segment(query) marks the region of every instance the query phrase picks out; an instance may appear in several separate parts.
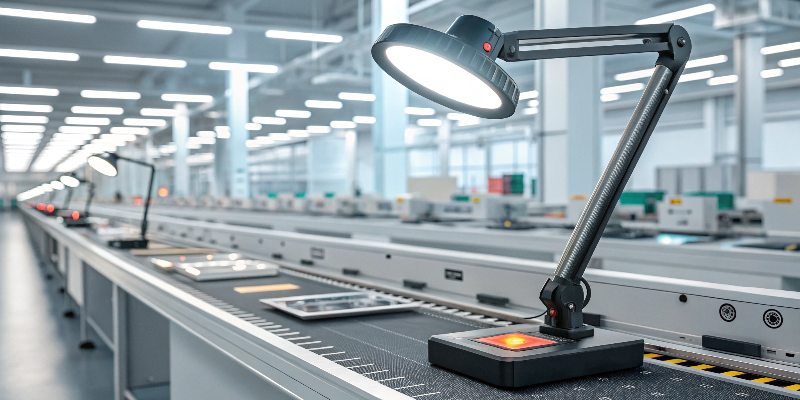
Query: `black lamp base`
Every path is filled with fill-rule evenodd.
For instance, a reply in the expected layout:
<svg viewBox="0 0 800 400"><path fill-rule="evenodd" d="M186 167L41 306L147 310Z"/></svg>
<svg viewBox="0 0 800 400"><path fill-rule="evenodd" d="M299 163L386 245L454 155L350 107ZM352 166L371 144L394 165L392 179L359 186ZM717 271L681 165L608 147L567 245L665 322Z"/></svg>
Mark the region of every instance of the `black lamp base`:
<svg viewBox="0 0 800 400"><path fill-rule="evenodd" d="M511 326L432 336L429 340L429 362L442 367L500 387L515 388L638 367L643 365L644 344L642 339L630 335L600 329L596 329L593 336L577 340L568 339L541 333L538 325L513 325Z"/></svg>
<svg viewBox="0 0 800 400"><path fill-rule="evenodd" d="M148 239L116 239L108 241L108 246L111 247L121 249L143 249L148 247Z"/></svg>
<svg viewBox="0 0 800 400"><path fill-rule="evenodd" d="M64 225L69 228L86 227L90 227L91 225L88 221L88 219L84 217L79 217L78 219L66 218L64 220Z"/></svg>

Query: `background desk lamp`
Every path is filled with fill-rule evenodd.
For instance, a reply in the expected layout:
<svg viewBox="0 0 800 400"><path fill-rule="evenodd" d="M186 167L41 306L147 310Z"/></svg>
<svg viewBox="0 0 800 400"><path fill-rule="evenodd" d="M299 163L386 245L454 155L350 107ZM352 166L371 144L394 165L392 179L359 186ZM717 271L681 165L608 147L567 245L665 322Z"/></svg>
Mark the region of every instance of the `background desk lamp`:
<svg viewBox="0 0 800 400"><path fill-rule="evenodd" d="M654 71L610 161L593 192L571 236L553 277L547 280L539 295L547 310L544 325L520 325L433 336L429 340L429 362L499 386L516 387L642 366L643 341L637 337L583 325L582 309L589 303L580 284L586 267L617 202L682 73L691 51L690 36L681 26L670 24L596 27L519 31L504 34L491 23L479 17L466 15L458 18L445 33L410 24L397 24L387 27L371 48L373 59L389 75L416 93L451 109L483 118L506 118L515 112L520 91L511 77L495 63L496 57L508 62L544 59L652 52L658 53Z"/></svg>
<svg viewBox="0 0 800 400"><path fill-rule="evenodd" d="M155 166L151 164L136 160L120 156L114 153L103 153L105 154L91 156L87 159L87 163L95 170L106 176L115 177L118 172L117 164L118 160L123 160L144 166L149 167L151 171L147 191L147 196L144 205L144 212L141 225L140 238L134 239L127 239L121 238L108 241L108 245L112 247L128 249L133 248L146 248L148 244L148 240L146 238L146 234L148 223L147 219L155 171Z"/></svg>
<svg viewBox="0 0 800 400"><path fill-rule="evenodd" d="M58 192L65 189L65 185L64 185L59 181L52 181L43 185L50 188L50 195L48 201L44 204L44 208L39 208L43 213L43 214L51 216L57 215L58 210L55 206L55 198Z"/></svg>
<svg viewBox="0 0 800 400"><path fill-rule="evenodd" d="M74 173L72 173L61 176L59 181L67 187L68 192L62 210L68 210L72 195L72 190L77 187L82 183L88 184L88 194L89 194L83 214L76 210L71 211L68 215L64 216L64 224L68 227L87 227L91 225L88 223L89 211L94 195L94 183L76 177Z"/></svg>

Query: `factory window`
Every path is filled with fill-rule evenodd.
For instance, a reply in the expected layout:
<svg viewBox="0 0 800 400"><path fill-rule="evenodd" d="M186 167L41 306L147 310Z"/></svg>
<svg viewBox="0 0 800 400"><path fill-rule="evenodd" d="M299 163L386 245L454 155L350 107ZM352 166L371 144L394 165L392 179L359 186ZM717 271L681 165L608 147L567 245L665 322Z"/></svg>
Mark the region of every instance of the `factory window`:
<svg viewBox="0 0 800 400"><path fill-rule="evenodd" d="M438 148L426 148L424 149L412 149L408 151L408 177L424 177L437 176L439 173L439 169Z"/></svg>

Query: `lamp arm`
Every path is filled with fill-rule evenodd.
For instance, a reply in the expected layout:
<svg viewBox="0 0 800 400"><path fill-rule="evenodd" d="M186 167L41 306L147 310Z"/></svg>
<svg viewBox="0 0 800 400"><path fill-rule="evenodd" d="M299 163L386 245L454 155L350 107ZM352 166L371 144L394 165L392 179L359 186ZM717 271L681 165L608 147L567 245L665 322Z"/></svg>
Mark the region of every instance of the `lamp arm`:
<svg viewBox="0 0 800 400"><path fill-rule="evenodd" d="M89 185L89 196L87 201L86 204L84 212L84 216L88 217L89 215L89 211L95 192L95 184L92 182L87 182Z"/></svg>
<svg viewBox="0 0 800 400"><path fill-rule="evenodd" d="M74 188L69 187L67 190L67 193L64 204L62 208L65 210L68 209L71 199L73 193L72 190Z"/></svg>
<svg viewBox="0 0 800 400"><path fill-rule="evenodd" d="M152 164L135 159L122 156L119 155L115 153L113 154L119 159L125 160L136 164L149 167L154 169L154 167Z"/></svg>
<svg viewBox="0 0 800 400"><path fill-rule="evenodd" d="M151 197L154 177L156 170L155 166L150 164L128 159L130 161L132 161L142 165L145 165L149 167L151 171L149 179L147 194L145 201L144 208L144 212L141 225L141 235L142 239L146 239L146 233L148 225L148 221L147 220Z"/></svg>

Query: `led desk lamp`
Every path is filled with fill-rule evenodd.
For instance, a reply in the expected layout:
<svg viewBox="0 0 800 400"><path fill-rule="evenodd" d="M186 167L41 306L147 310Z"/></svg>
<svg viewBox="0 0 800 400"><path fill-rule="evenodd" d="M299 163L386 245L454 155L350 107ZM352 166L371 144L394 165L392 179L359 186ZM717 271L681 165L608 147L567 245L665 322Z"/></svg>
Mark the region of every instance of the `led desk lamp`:
<svg viewBox="0 0 800 400"><path fill-rule="evenodd" d="M48 202L42 207L38 207L41 212L46 215L51 216L57 215L59 210L55 207L55 198L58 191L62 190L66 187L59 181L52 181L46 184L51 188L50 192L50 196Z"/></svg>
<svg viewBox="0 0 800 400"><path fill-rule="evenodd" d="M64 217L64 223L66 227L86 227L90 226L88 221L89 211L94 195L95 184L93 183L76 177L74 173L71 173L66 175L61 176L59 180L63 184L68 187L68 191L63 208L64 210L68 210L72 195L72 189L77 187L82 183L87 183L89 196L87 200L83 214L78 211L74 210Z"/></svg>
<svg viewBox="0 0 800 400"><path fill-rule="evenodd" d="M111 247L127 249L136 248L147 248L148 244L146 237L146 233L148 224L147 219L150 202L151 200L152 188L155 172L155 166L151 164L136 160L120 156L114 153L102 153L104 154L90 156L87 160L88 164L95 170L104 175L112 177L117 176L118 171L117 164L118 160L125 160L137 164L149 167L151 171L147 191L147 196L144 205L144 212L141 225L140 238L134 239L118 239L110 240L107 244Z"/></svg>
<svg viewBox="0 0 800 400"><path fill-rule="evenodd" d="M520 31L504 34L491 23L479 17L465 15L458 18L445 33L410 24L397 24L387 27L372 47L372 56L376 63L393 78L420 95L452 109L479 117L498 119L513 115L517 105L519 90L512 78L494 62L497 57L508 62L559 58L652 52L659 53L653 74L614 153L573 232L553 278L547 280L539 295L547 310L544 325L520 325L433 336L429 340L429 362L502 387L517 387L642 366L643 340L632 336L584 325L582 311L588 302L580 283L586 267L617 202L682 73L691 51L689 34L681 26L670 24L599 27ZM531 50L521 50L529 46L539 46Z"/></svg>

